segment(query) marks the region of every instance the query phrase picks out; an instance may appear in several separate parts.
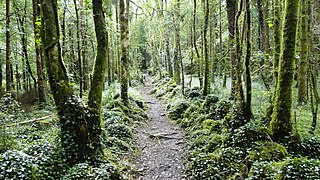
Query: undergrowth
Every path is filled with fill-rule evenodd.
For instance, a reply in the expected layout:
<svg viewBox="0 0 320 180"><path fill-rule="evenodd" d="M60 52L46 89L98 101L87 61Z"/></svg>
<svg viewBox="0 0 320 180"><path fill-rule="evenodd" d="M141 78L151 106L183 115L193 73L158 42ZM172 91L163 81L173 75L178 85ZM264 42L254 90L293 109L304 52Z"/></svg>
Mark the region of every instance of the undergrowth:
<svg viewBox="0 0 320 180"><path fill-rule="evenodd" d="M320 145L320 136L303 134L300 142L285 144L280 144L272 140L271 131L264 119L257 115L254 119L246 120L238 110L237 105L231 101L211 94L206 97L203 97L199 88L186 89L184 97L181 94L180 86L177 86L173 80L169 78L165 78L155 82L156 86L152 91L155 96L162 99L167 105L167 115L187 130L187 135L186 145L187 153L187 174L190 179L286 179L316 179L320 178Z"/></svg>
<svg viewBox="0 0 320 180"><path fill-rule="evenodd" d="M20 104L9 96L4 96L0 102L0 179L84 179L127 179L126 174L123 172L128 168L124 158L134 147L134 128L137 124L145 121L147 117L144 111L144 104L142 100L137 98L136 92L131 89L130 96L130 105L126 106L122 103L116 89L118 85L112 85L104 94L102 112L102 122L101 120L102 132L101 139L103 147L103 155L99 161L94 165L86 162L75 165L71 167L67 166L66 159L60 143L60 129L57 114L53 107L49 106L41 110L36 110L26 113L20 108Z"/></svg>

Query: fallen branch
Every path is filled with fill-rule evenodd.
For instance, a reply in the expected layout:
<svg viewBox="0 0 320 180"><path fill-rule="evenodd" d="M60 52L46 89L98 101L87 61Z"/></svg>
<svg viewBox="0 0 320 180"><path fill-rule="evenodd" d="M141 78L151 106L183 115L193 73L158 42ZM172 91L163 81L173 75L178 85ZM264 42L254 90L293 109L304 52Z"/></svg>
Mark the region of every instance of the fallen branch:
<svg viewBox="0 0 320 180"><path fill-rule="evenodd" d="M33 119L20 122L11 124L9 125L6 126L9 127L10 127L18 125L22 125L30 123L42 121L47 119L51 117L54 117L54 115L50 115L46 116L38 118Z"/></svg>
<svg viewBox="0 0 320 180"><path fill-rule="evenodd" d="M166 139L178 139L178 138L170 136L171 135L177 134L176 132L168 133L151 133L145 132L148 134L149 138L154 139L154 138L161 139L159 138Z"/></svg>

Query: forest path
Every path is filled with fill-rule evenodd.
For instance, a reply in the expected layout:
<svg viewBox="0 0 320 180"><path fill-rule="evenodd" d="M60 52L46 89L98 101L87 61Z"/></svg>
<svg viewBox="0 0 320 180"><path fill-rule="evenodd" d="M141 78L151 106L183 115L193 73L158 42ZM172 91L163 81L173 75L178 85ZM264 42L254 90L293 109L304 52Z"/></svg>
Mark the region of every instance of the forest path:
<svg viewBox="0 0 320 180"><path fill-rule="evenodd" d="M150 108L147 113L149 121L138 129L138 139L140 150L139 157L136 158L135 163L139 169L140 173L137 178L139 180L181 180L186 179L184 173L184 139L183 141L184 136L183 131L174 123L169 121L169 120L166 116L160 101L150 95L150 92L153 87L151 77L147 76L145 86L138 89L141 95L144 96L146 102L150 102Z"/></svg>

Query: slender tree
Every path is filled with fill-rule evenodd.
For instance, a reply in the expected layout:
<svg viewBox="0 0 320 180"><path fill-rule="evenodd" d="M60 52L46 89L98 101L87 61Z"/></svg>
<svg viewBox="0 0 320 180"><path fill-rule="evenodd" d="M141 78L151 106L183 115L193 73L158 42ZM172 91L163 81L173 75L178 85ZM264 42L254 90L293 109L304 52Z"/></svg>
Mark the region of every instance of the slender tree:
<svg viewBox="0 0 320 180"><path fill-rule="evenodd" d="M274 139L278 141L286 141L292 134L292 99L293 83L293 79L295 63L295 47L297 24L298 18L297 14L299 5L299 0L285 0L285 7L283 24L282 29L282 42L278 72L278 82L273 112L272 119L270 123L273 134Z"/></svg>
<svg viewBox="0 0 320 180"><path fill-rule="evenodd" d="M204 78L204 82L203 95L206 96L209 92L210 94L210 82L209 71L210 65L209 60L208 43L207 34L208 30L209 12L209 1L207 0L205 0L205 5L204 3L205 9L205 13L204 28L203 32L204 44L204 57L205 63Z"/></svg>
<svg viewBox="0 0 320 180"><path fill-rule="evenodd" d="M80 30L80 24L79 9L77 4L77 0L74 0L75 11L76 15L76 26L77 32L76 30L77 42L77 57L78 59L77 63L78 77L79 83L80 93L79 91L80 98L82 98L83 90L83 74L81 54L81 49Z"/></svg>
<svg viewBox="0 0 320 180"><path fill-rule="evenodd" d="M11 73L12 75L11 68L11 57L10 36L10 0L6 0L6 89L7 93L10 93L12 88L12 84Z"/></svg>
<svg viewBox="0 0 320 180"><path fill-rule="evenodd" d="M128 68L129 64L129 39L128 41L129 33L129 29L128 25L129 21L128 17L129 9L129 0L121 0L119 1L120 15L120 22L119 20L120 25L120 29L121 37L120 35L121 41L121 98L124 104L128 106L129 101L128 94L128 81L129 73Z"/></svg>
<svg viewBox="0 0 320 180"><path fill-rule="evenodd" d="M173 31L174 35L173 53L174 55L173 59L174 61L173 65L174 69L174 79L177 84L179 84L181 83L180 60L179 54L180 38L180 0L175 0L174 3L174 33Z"/></svg>
<svg viewBox="0 0 320 180"><path fill-rule="evenodd" d="M228 23L228 27L229 37L228 44L230 52L230 56L231 72L231 97L232 99L235 97L236 87L236 83L237 79L236 74L236 59L235 40L235 23L236 17L237 1L235 0L227 0L227 9Z"/></svg>
<svg viewBox="0 0 320 180"><path fill-rule="evenodd" d="M309 5L308 0L304 0L306 1L301 1L300 10L301 8L301 28L300 43L301 55L298 74L298 103L303 103L307 102L308 97L307 96L308 82L307 78L308 74L308 64L309 38L308 25L309 27L308 18L309 18L308 13Z"/></svg>
<svg viewBox="0 0 320 180"><path fill-rule="evenodd" d="M252 116L252 109L251 104L252 96L251 77L250 67L251 49L251 22L250 5L250 1L248 0L246 0L246 23L247 27L246 38L246 56L245 63L246 81L246 101L245 106L246 104L245 111L245 115L247 119L250 119Z"/></svg>
<svg viewBox="0 0 320 180"><path fill-rule="evenodd" d="M46 103L45 92L44 87L45 89L45 83L43 69L42 60L41 42L40 28L38 24L41 23L40 20L40 2L37 0L33 0L33 19L34 31L35 51L37 72L37 76L38 94L40 106Z"/></svg>

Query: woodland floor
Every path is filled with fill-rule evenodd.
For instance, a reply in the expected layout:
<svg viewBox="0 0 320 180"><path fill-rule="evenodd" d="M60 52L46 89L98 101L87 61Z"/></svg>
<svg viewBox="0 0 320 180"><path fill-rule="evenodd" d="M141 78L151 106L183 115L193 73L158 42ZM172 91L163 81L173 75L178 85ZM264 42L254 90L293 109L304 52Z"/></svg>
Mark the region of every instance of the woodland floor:
<svg viewBox="0 0 320 180"><path fill-rule="evenodd" d="M150 107L147 112L149 121L138 129L138 139L140 151L134 162L138 168L139 175L136 178L140 180L181 180L186 179L184 172L184 133L179 127L179 126L169 120L166 116L160 101L150 95L150 92L153 87L151 77L147 77L146 80L145 86L138 89L142 96L144 96L145 101L149 103Z"/></svg>

